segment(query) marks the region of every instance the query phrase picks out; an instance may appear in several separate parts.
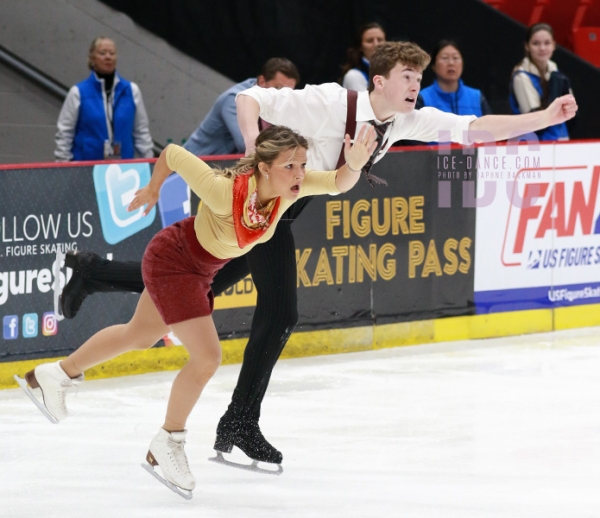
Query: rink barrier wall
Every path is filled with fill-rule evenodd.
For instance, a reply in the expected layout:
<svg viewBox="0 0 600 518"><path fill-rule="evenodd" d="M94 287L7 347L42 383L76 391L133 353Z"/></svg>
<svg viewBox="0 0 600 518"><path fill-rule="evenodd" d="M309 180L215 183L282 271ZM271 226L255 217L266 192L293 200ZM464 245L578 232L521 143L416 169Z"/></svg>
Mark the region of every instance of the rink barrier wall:
<svg viewBox="0 0 600 518"><path fill-rule="evenodd" d="M393 150L376 166L379 174L390 182L388 188L372 188L364 181L343 196L315 198L294 224L298 267L299 321L281 357L286 358L371 350L405 345L496 337L600 325L600 299L589 275L597 266L582 267L583 276L569 276L561 301L541 284L526 283L536 275L535 264L522 260L520 269L511 264L498 265L494 237L518 210L495 200L492 208L476 206L485 195L480 169L464 164L459 172L446 170L448 164L459 163L469 154L461 147L449 146L442 151L428 146ZM166 181L158 205L147 218L115 225L110 220L119 217L119 207L107 206L112 183L139 178L141 186L148 181L154 161L134 160L110 163L28 164L0 167L0 314L3 318L3 340L0 344L0 388L16 387L12 374L23 374L37 364L64 357L100 328L130 319L137 300L136 294L99 294L87 299L75 320L53 321L53 292L58 293L71 272L55 261L55 249L73 247L124 260L139 260L149 240L157 231L185 216L183 207L195 214L198 202L176 174ZM598 142L573 142L541 145L540 156L562 157L574 172L572 177L560 176L568 166L546 164L540 169L557 171L551 182L560 181L568 194L576 188L587 204L570 236L559 238L568 246L588 247L600 261L600 197L596 189ZM215 299L215 323L223 345L223 364L241 363L256 301L256 291L250 276ZM129 353L86 372L88 379L179 369L188 358L184 348L174 345L171 337L164 337L158 347ZM525 227L523 257L537 246L533 216ZM485 282L497 279L510 289L499 295ZM10 256L15 244L36 247L34 251ZM225 156L207 159L225 167L237 157ZM508 169L492 174L516 178ZM597 229L583 228L584 215L587 227L592 217ZM588 299L564 299L582 292ZM123 199L123 190L113 192L112 199ZM492 301L487 306L478 303L478 297ZM524 182L538 182L540 175ZM505 197L503 184L497 191Z"/></svg>
<svg viewBox="0 0 600 518"><path fill-rule="evenodd" d="M600 326L600 304L583 306L466 316L401 323L359 327L347 329L335 329L292 333L280 358L286 359L322 355L367 351L411 345L513 336L586 327ZM184 347L180 346L153 347L144 351L132 351L86 371L86 379L90 380L180 369L186 363L188 356ZM58 357L14 362L0 363L0 389L17 388L13 378L14 374L23 375L40 364L63 359ZM223 365L241 363L247 339L222 340Z"/></svg>
<svg viewBox="0 0 600 518"><path fill-rule="evenodd" d="M380 175L388 179L388 186L371 187L364 179L351 191L337 196L316 196L293 223L298 269L298 332L369 327L374 325L473 314L473 300L475 209L460 206L461 187L458 182L446 193L455 200L451 207L438 206L438 153L431 145L417 150L389 152L377 166ZM97 331L115 323L128 322L135 308L138 295L126 293L101 293L87 298L76 318L60 320L56 305L60 291L72 272L55 253L72 249L86 250L121 261L140 261L148 243L160 229L197 212L200 202L177 174L166 179L157 205L144 218L139 211L125 211L133 190L148 183L155 160L53 164L20 164L16 166L0 166L0 277L0 318L4 326L0 347L0 363L66 356ZM215 298L214 322L221 340L248 337L257 294L250 276ZM207 162L226 167L234 162L234 157L206 157ZM453 148L445 159L460 155L462 148ZM174 337L163 337L166 346Z"/></svg>

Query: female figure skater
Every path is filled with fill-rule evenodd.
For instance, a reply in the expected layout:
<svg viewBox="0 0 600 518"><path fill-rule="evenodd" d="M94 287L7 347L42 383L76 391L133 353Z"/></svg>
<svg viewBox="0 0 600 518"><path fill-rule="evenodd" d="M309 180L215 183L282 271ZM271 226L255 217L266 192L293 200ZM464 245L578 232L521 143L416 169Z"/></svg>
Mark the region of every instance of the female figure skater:
<svg viewBox="0 0 600 518"><path fill-rule="evenodd" d="M42 364L25 375L29 387L42 389L44 405L39 407L57 422L68 416L65 399L68 389L82 381L85 370L130 350L149 348L171 330L185 346L191 358L174 379L163 425L150 444L146 460L153 466L160 466L164 484L188 499L195 484L184 449L187 419L206 385L221 363L221 348L212 318L213 296L210 285L217 271L229 260L247 253L252 247L271 238L282 214L299 198L319 194L335 194L349 190L359 179L361 170L375 149L375 130L364 126L351 146L349 134L345 136L345 164L336 171L322 172L306 170L308 144L305 138L284 126L271 126L257 137L255 151L230 169L214 170L194 155L176 145L169 145L161 154L155 166L150 184L137 192L129 207L130 211L143 210L146 215L157 202L161 185L172 171L177 171L204 202L198 215L165 228L152 239L145 252L142 267L145 286L132 319L126 324L111 326L98 332L62 362Z"/></svg>

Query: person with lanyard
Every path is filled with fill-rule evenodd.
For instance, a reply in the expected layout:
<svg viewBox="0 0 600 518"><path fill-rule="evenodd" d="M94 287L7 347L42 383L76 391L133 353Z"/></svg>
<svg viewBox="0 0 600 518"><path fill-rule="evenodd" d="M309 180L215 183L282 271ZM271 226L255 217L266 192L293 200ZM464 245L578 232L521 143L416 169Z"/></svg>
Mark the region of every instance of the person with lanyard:
<svg viewBox="0 0 600 518"><path fill-rule="evenodd" d="M143 261L144 290L131 320L126 324L108 327L98 332L62 361L41 364L24 376L29 387L42 389L43 400L36 405L47 415L58 422L68 416L65 398L68 390L83 381L83 371L128 351L149 348L171 331L180 339L189 354L189 360L174 379L163 425L150 444L147 456L148 470L174 491L189 499L196 484L184 450L187 420L204 388L221 363L221 348L212 316L214 299L211 283L218 270L231 260L242 256L259 244L271 239L281 218L296 201L307 196L346 192L357 183L362 168L373 152L375 145L375 131L364 127L351 144L349 134L344 137L344 164L335 171L306 170L308 141L296 132L281 126L271 126L257 136L253 152L230 169L216 170L183 148L172 144L165 148L157 161L149 184L136 192L128 210L148 214L158 201L161 186L172 171L177 171L203 202L197 215L164 228L153 237L145 251ZM149 466L160 467L160 475Z"/></svg>
<svg viewBox="0 0 600 518"><path fill-rule="evenodd" d="M513 113L528 113L546 108L555 99L563 95L572 93L569 80L566 75L559 71L555 62L551 60L556 45L552 27L545 23L538 23L529 27L525 36L525 58L514 68L511 79L509 100ZM567 126L565 122L536 131L537 136L541 141L569 140L569 135Z"/></svg>
<svg viewBox="0 0 600 518"><path fill-rule="evenodd" d="M89 77L71 88L66 97L59 115L57 125L55 157L56 161L119 159L130 159L135 157L136 153L143 158L153 158L153 144L149 128L149 121L139 87L134 83L126 80L116 72L117 52L114 41L106 37L102 36L94 39L89 49L88 66L91 70Z"/></svg>
<svg viewBox="0 0 600 518"><path fill-rule="evenodd" d="M478 117L492 113L490 107L483 93L479 90L465 85L461 78L464 64L462 54L456 42L452 40L441 40L432 53L432 67L435 77L433 84L423 89L420 94L423 106L435 107L439 110L460 115L474 115Z"/></svg>
<svg viewBox="0 0 600 518"><path fill-rule="evenodd" d="M347 89L359 91L364 91L368 88L369 74L369 61L376 47L386 41L385 32L379 23L371 22L363 25L357 30L353 46L347 49L347 59L342 68L342 86Z"/></svg>

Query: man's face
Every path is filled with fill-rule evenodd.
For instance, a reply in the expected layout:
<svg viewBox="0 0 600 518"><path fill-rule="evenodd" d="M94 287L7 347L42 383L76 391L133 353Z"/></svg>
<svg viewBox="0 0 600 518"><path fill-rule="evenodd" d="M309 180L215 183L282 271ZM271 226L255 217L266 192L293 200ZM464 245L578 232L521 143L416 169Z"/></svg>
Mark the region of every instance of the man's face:
<svg viewBox="0 0 600 518"><path fill-rule="evenodd" d="M265 88L273 88L280 89L284 87L288 87L295 90L296 84L296 80L288 77L281 72L277 72L273 78L268 81L265 80L264 76L259 76L257 82L258 86Z"/></svg>
<svg viewBox="0 0 600 518"><path fill-rule="evenodd" d="M422 77L422 71L414 67L398 63L390 72L388 77L380 76L375 76L374 81L375 87L383 96L389 108L393 111L399 113L410 113L415 107L416 102L420 89Z"/></svg>

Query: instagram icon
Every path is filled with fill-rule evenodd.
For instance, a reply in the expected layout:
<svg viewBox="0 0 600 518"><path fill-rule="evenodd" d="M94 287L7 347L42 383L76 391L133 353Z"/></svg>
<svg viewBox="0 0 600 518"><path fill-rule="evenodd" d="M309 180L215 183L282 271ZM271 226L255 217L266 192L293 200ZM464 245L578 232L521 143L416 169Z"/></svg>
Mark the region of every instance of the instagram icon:
<svg viewBox="0 0 600 518"><path fill-rule="evenodd" d="M42 323L42 332L44 336L49 336L56 335L58 330L58 323L54 314L54 312L47 312L43 314Z"/></svg>

